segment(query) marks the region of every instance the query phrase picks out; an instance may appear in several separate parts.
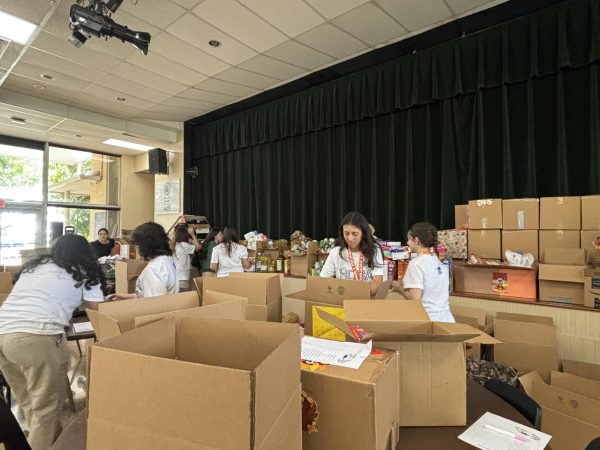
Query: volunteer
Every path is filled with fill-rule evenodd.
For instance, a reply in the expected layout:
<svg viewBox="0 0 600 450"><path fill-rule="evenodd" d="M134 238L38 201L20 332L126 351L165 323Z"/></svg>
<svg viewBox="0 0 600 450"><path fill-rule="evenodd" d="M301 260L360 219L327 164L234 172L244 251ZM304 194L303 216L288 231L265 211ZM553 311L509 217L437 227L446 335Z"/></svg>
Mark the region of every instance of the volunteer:
<svg viewBox="0 0 600 450"><path fill-rule="evenodd" d="M177 274L180 292L189 291L189 283L191 266L190 263L191 257L200 247L200 243L198 242L194 228L189 228L184 224L176 226L173 241L171 246Z"/></svg>
<svg viewBox="0 0 600 450"><path fill-rule="evenodd" d="M102 284L104 276L87 240L81 236L69 234L57 239L49 254L39 256L25 263L10 294L0 308L0 369L14 393L24 413L25 425L29 429L28 440L32 450L49 450L60 429L60 411L66 397L66 384L69 359L64 327L68 325L74 310L83 303L89 308L97 309L97 303L103 301Z"/></svg>
<svg viewBox="0 0 600 450"><path fill-rule="evenodd" d="M371 295L374 295L382 282L384 273L383 254L380 246L376 243L365 216L358 212L350 212L342 220L339 230L339 236L336 242L337 246L332 249L320 273L321 277L330 278L334 277L339 279L367 281L371 283Z"/></svg>
<svg viewBox="0 0 600 450"><path fill-rule="evenodd" d="M432 321L443 322L456 322L449 308L449 275L448 266L442 263L437 256L437 230L433 225L423 222L413 224L408 233L408 244L412 252L418 256L410 261L403 278L403 287L400 287L400 291L405 298L411 300L420 300Z"/></svg>
<svg viewBox="0 0 600 450"><path fill-rule="evenodd" d="M201 245L201 248L199 252L199 257L201 264L200 268L201 272L204 276L209 275L215 276L215 273L210 268L211 259L213 250L218 244L222 242L223 237L223 233L219 227L212 227L204 240Z"/></svg>
<svg viewBox="0 0 600 450"><path fill-rule="evenodd" d="M147 222L135 228L132 233L133 240L140 254L148 263L141 273L136 282L135 294L115 294L112 296L118 300L174 294L179 293L179 284L175 264L170 246L169 238L162 226L154 222Z"/></svg>
<svg viewBox="0 0 600 450"><path fill-rule="evenodd" d="M97 258L105 257L110 256L111 252L115 245L115 240L110 238L109 237L109 231L105 228L100 228L98 231L98 239L90 243L92 249Z"/></svg>
<svg viewBox="0 0 600 450"><path fill-rule="evenodd" d="M240 244L236 230L232 227L228 226L224 228L222 242L214 247L211 257L210 264L210 269L217 272L217 277L225 277L234 272L242 272L246 269L250 269L253 259L249 258L247 248Z"/></svg>

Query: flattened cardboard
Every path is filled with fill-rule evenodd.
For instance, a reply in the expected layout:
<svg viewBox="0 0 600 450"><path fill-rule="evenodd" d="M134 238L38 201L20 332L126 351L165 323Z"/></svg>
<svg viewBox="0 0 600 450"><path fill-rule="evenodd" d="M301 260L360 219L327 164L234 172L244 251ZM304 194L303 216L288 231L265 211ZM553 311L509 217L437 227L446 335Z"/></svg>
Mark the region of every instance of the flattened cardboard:
<svg viewBox="0 0 600 450"><path fill-rule="evenodd" d="M586 262L585 250L577 248L547 248L545 252L544 263L547 264L567 265L576 266L584 266Z"/></svg>
<svg viewBox="0 0 600 450"><path fill-rule="evenodd" d="M10 272L0 272L0 294L8 294L11 292L13 285L13 274Z"/></svg>
<svg viewBox="0 0 600 450"><path fill-rule="evenodd" d="M237 320L246 320L246 314L247 299L233 301L193 308L188 308L181 310L170 312L166 312L145 316L136 317L134 321L135 328L148 325L168 317L192 316L197 317L222 319Z"/></svg>
<svg viewBox="0 0 600 450"><path fill-rule="evenodd" d="M581 230L600 230L600 195L592 195L588 196L581 196L581 213L582 217Z"/></svg>
<svg viewBox="0 0 600 450"><path fill-rule="evenodd" d="M523 253L531 253L533 256L535 261L539 261L539 251L538 230L526 230L512 231L502 230L502 259L506 261L506 250Z"/></svg>
<svg viewBox="0 0 600 450"><path fill-rule="evenodd" d="M477 230L488 229L502 229L502 199L486 199L484 200L471 200L468 204L468 209L469 229Z"/></svg>
<svg viewBox="0 0 600 450"><path fill-rule="evenodd" d="M505 230L539 230L539 199L535 198L524 198L518 199L502 200L502 212L503 216L502 223L502 228Z"/></svg>
<svg viewBox="0 0 600 450"><path fill-rule="evenodd" d="M455 217L455 229L464 228L469 227L468 212L468 205L454 205Z"/></svg>
<svg viewBox="0 0 600 450"><path fill-rule="evenodd" d="M587 378L593 380L600 381L600 365L590 363L571 360L562 360L563 371L577 376Z"/></svg>
<svg viewBox="0 0 600 450"><path fill-rule="evenodd" d="M540 230L581 230L581 197L577 196L570 197L544 197L540 198Z"/></svg>
<svg viewBox="0 0 600 450"><path fill-rule="evenodd" d="M600 401L600 381L593 380L567 373L552 371L551 374L551 385L570 391L574 393L588 397Z"/></svg>
<svg viewBox="0 0 600 450"><path fill-rule="evenodd" d="M266 305L272 302L281 302L281 287L279 274L245 273L233 273L226 277L209 277L203 279L203 288L204 296L207 290L231 294L248 298L248 305Z"/></svg>
<svg viewBox="0 0 600 450"><path fill-rule="evenodd" d="M466 264L464 265L455 265L453 270L454 282L454 290L458 292L464 292L494 295L504 295L526 299L533 301L537 301L537 264L530 268L524 268L501 265L473 264Z"/></svg>
<svg viewBox="0 0 600 450"><path fill-rule="evenodd" d="M492 230L488 229L482 230L468 229L468 250L470 254L476 255L484 259L501 259L501 230Z"/></svg>

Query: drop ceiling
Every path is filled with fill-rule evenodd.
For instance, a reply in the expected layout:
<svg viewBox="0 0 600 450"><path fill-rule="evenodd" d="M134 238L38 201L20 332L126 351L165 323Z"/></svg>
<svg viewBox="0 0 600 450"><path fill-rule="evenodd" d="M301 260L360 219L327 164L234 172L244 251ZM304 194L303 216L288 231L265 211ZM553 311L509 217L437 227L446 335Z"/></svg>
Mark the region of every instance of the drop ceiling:
<svg viewBox="0 0 600 450"><path fill-rule="evenodd" d="M79 120L74 111L89 111L107 117L164 130L177 130L179 123L225 106L376 48L398 41L466 15L497 5L505 0L129 0L125 0L113 17L115 21L137 31L146 31L152 35L149 53L145 56L131 45L114 39L90 39L79 49L69 43L68 12L73 0L0 0L0 10L40 25L40 31L25 45L9 43L0 51L0 134L32 138L93 149L107 150L100 139L123 136L123 127L113 128L109 122ZM47 113L49 103L71 106L71 115ZM138 142L165 142L137 134ZM27 120L25 124L14 123L10 118L16 115ZM217 39L222 45L216 48L207 43ZM37 108L36 99L46 105L45 109ZM22 104L13 100L23 98Z"/></svg>

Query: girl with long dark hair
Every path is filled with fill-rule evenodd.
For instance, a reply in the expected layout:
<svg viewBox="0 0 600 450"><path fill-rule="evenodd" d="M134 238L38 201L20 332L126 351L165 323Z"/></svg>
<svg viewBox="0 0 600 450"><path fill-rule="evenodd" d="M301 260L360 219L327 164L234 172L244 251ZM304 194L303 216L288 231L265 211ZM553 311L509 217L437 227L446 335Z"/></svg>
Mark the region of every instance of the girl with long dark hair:
<svg viewBox="0 0 600 450"><path fill-rule="evenodd" d="M171 246L179 284L179 292L189 291L190 272L191 268L191 257L194 253L196 251L200 249L200 244L197 239L194 229L184 224L175 227L174 237Z"/></svg>
<svg viewBox="0 0 600 450"><path fill-rule="evenodd" d="M367 220L364 215L358 212L350 212L343 218L339 228L339 236L336 241L336 246L331 251L320 273L321 277L351 280L366 281L371 283L371 295L375 294L383 279L384 270L382 250L375 240Z"/></svg>
<svg viewBox="0 0 600 450"><path fill-rule="evenodd" d="M210 263L213 251L216 246L222 242L223 237L223 233L219 227L211 227L208 234L203 241L198 255L201 265L200 269L202 274L213 274L210 276L215 276L215 272L211 270Z"/></svg>
<svg viewBox="0 0 600 450"><path fill-rule="evenodd" d="M226 226L223 231L223 238L221 243L214 247L211 258L210 268L217 273L217 277L224 277L233 272L242 272L246 269L250 268L252 264L252 259L248 257L248 252L246 248L239 243L239 238L235 229L230 226Z"/></svg>

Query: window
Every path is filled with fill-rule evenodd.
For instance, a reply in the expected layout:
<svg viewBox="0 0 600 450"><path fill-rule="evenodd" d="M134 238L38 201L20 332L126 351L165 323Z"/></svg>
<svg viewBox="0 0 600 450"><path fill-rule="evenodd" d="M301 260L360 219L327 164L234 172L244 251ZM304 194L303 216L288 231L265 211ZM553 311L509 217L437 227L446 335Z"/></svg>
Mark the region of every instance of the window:
<svg viewBox="0 0 600 450"><path fill-rule="evenodd" d="M43 197L43 149L37 149L16 145L5 145L0 142L0 198L9 201L16 201L20 202L31 201L41 202Z"/></svg>

